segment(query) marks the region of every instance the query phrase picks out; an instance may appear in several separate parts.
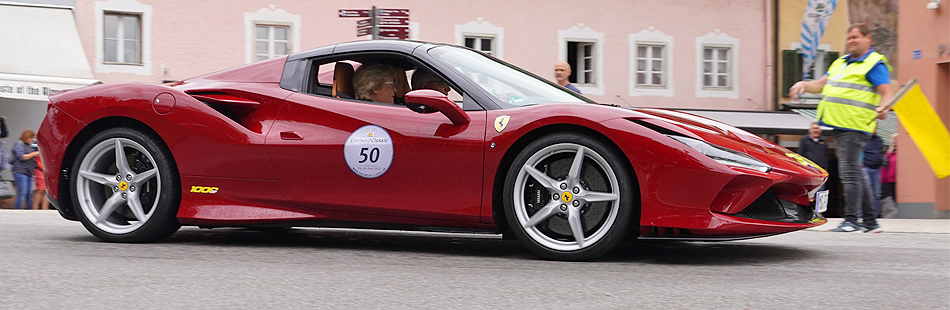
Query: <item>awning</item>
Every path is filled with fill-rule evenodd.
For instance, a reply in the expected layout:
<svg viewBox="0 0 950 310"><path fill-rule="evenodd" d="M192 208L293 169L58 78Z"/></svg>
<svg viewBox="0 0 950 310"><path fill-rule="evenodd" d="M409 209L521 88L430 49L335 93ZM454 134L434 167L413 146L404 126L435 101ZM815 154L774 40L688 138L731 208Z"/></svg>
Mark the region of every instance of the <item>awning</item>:
<svg viewBox="0 0 950 310"><path fill-rule="evenodd" d="M883 142L887 145L891 145L891 136L897 132L898 122L898 118L895 112L891 110L885 120L878 120L877 135L882 138ZM815 120L817 115L817 110L813 109L792 109L793 112L800 114L813 120ZM826 130L825 134L830 134Z"/></svg>
<svg viewBox="0 0 950 310"><path fill-rule="evenodd" d="M732 111L700 110L680 109L680 111L697 115L718 121L747 131L754 134L787 134L802 135L806 134L814 118L801 115L801 114L789 111Z"/></svg>
<svg viewBox="0 0 950 310"><path fill-rule="evenodd" d="M74 14L71 7L20 3L0 2L0 60L0 98L11 98L33 100L47 100L50 93L60 90L76 88L96 83L84 52L77 28Z"/></svg>

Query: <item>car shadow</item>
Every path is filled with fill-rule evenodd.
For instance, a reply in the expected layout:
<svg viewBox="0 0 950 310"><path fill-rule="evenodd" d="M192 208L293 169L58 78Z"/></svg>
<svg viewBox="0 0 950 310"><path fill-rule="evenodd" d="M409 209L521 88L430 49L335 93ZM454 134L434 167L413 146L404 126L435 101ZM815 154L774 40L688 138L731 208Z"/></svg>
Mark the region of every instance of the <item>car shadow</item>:
<svg viewBox="0 0 950 310"><path fill-rule="evenodd" d="M278 229L217 228L213 229L202 229L186 227L169 237L156 243L207 246L339 249L430 254L437 254L535 260L541 259L516 240L502 240L501 235L414 232L347 229L314 229L310 228ZM816 250L759 242L699 242L642 240L635 242L622 244L614 251L596 260L600 262L623 262L648 264L713 266L718 265L752 265L771 264L813 258L821 255ZM84 237L80 241L99 240L91 236Z"/></svg>

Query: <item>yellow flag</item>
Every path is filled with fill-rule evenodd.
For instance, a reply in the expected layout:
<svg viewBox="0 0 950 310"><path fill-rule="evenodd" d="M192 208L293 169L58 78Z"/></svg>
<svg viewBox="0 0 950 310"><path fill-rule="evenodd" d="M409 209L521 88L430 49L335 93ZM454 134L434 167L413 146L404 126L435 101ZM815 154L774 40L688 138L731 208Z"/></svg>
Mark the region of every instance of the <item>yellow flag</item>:
<svg viewBox="0 0 950 310"><path fill-rule="evenodd" d="M919 85L914 85L894 106L894 110L897 114L898 118L922 153L934 172L938 179L950 176L950 134L937 114L925 96L920 89Z"/></svg>

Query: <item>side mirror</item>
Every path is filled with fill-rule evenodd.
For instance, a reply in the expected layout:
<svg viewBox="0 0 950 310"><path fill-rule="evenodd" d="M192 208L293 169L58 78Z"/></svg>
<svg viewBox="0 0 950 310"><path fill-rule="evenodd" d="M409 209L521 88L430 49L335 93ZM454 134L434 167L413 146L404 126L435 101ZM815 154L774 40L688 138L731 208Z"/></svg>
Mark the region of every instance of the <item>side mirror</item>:
<svg viewBox="0 0 950 310"><path fill-rule="evenodd" d="M467 124L471 121L470 117L454 102L448 99L446 95L434 90L424 89L407 92L405 96L405 101L407 105L416 112L423 113L439 112L446 116L456 126Z"/></svg>

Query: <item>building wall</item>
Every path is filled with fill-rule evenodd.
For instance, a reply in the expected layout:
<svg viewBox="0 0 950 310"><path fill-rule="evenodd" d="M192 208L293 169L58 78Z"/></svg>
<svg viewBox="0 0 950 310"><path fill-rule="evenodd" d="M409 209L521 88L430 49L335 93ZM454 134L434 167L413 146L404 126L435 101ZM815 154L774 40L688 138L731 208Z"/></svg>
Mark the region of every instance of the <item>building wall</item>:
<svg viewBox="0 0 950 310"><path fill-rule="evenodd" d="M950 124L950 72L948 68L950 61L950 3L943 2L936 11L925 8L928 1L914 0L902 0L900 4L899 14L897 59L901 67L898 78L900 86L912 78L916 78L923 92L942 120L945 126ZM932 207L938 216L947 217L950 213L950 178L937 179L917 147L912 142L905 129L901 128L898 138L900 149L898 162L897 194L899 203L904 206ZM920 51L920 59L914 59L914 51Z"/></svg>
<svg viewBox="0 0 950 310"><path fill-rule="evenodd" d="M779 104L791 102L790 98L782 95L785 90L781 78L781 73L786 70L781 59L783 50L791 50L800 48L802 21L809 0L783 0L778 2L778 44L777 51L779 59L776 64L780 77L775 85ZM821 46L827 46L829 51L839 52L842 56L845 52L845 45L847 28L850 24L848 12L848 0L839 0L835 10L830 18L824 34L820 42Z"/></svg>
<svg viewBox="0 0 950 310"><path fill-rule="evenodd" d="M87 55L97 78L105 82L134 81L157 83L163 80L179 80L246 63L245 15L252 13L299 18L299 43L291 47L294 52L340 42L367 39L356 35L356 18L338 18L338 9L367 9L371 7L409 9L415 40L457 44L456 27L468 24L502 31L500 58L544 77L553 78L553 67L562 53L558 36L573 33L600 35L602 51L602 77L596 88L584 94L595 100L633 106L738 110L771 110L771 2L750 0L725 2L693 0L659 1L595 1L581 4L575 1L548 1L458 0L435 3L421 0L391 1L380 0L330 1L237 1L77 0L76 7L78 26ZM147 7L149 46L146 66L124 73L97 65L97 7ZM663 94L649 94L631 86L632 53L630 36L644 31L671 36L670 88ZM698 87L702 63L697 50L697 39L706 36L734 40L737 52L734 71L736 81L731 92L709 94Z"/></svg>

